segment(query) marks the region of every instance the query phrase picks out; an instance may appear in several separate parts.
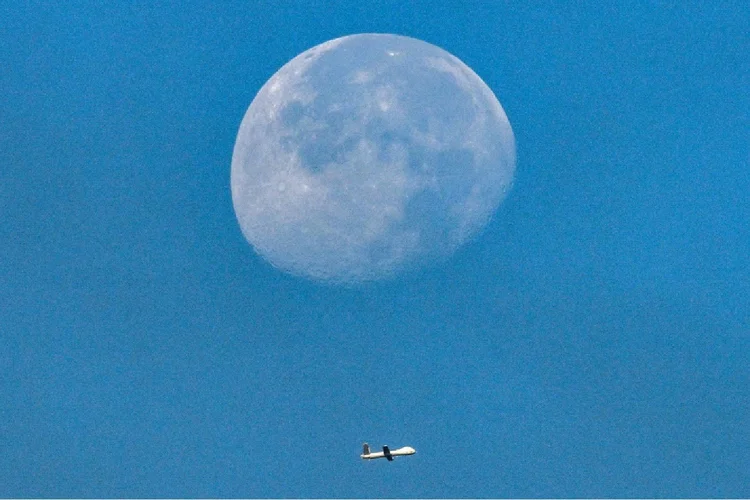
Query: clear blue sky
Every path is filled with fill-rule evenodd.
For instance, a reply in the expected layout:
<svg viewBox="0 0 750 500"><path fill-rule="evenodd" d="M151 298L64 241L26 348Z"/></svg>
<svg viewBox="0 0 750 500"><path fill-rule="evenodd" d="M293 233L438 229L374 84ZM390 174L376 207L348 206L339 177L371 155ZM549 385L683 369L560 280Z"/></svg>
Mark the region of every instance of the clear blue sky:
<svg viewBox="0 0 750 500"><path fill-rule="evenodd" d="M673 497L750 496L750 6L747 2L547 2L115 2L6 2L0 9L0 402L0 497L413 497ZM446 263L388 282L353 288L326 286L281 274L256 256L240 232L231 203L229 176L233 143L245 110L264 82L293 56L328 39L360 32L387 32L415 37L444 48L472 67L500 98L517 136L518 162L515 186L487 229ZM417 455L391 463L360 461L363 443L415 446Z"/></svg>

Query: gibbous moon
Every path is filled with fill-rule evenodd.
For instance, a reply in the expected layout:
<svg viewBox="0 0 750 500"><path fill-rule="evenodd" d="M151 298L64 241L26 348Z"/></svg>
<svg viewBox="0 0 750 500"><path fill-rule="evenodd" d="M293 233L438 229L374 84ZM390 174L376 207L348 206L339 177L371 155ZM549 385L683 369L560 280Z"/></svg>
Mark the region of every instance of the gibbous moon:
<svg viewBox="0 0 750 500"><path fill-rule="evenodd" d="M243 233L258 254L283 271L317 280L352 283L384 279L448 256L485 226L509 190L515 170L515 140L506 114L490 88L462 61L436 46L412 38L386 34L360 34L335 39L314 47L293 58L267 81L250 105L239 128L231 164L231 185L234 208Z"/></svg>

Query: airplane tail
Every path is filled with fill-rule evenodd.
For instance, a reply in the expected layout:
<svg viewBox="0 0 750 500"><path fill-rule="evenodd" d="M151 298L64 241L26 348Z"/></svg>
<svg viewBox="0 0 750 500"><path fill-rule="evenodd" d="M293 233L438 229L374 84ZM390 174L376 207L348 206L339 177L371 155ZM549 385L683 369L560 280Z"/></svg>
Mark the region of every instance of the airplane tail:
<svg viewBox="0 0 750 500"><path fill-rule="evenodd" d="M368 443L364 443L363 446L363 455L369 455L370 453L370 449Z"/></svg>

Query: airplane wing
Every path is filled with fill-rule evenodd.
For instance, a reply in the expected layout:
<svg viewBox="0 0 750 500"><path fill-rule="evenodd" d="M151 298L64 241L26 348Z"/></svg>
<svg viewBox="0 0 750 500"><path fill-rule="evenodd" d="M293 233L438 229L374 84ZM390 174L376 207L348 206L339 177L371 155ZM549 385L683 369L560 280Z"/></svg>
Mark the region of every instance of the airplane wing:
<svg viewBox="0 0 750 500"><path fill-rule="evenodd" d="M383 453L385 457L389 461L393 461L393 458L391 454L390 450L388 446L383 446Z"/></svg>

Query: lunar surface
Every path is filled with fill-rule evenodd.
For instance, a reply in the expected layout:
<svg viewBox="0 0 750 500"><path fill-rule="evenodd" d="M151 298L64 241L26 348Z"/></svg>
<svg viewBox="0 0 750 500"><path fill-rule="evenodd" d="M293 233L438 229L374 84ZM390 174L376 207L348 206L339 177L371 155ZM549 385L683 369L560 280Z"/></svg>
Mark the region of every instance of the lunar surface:
<svg viewBox="0 0 750 500"><path fill-rule="evenodd" d="M283 66L261 89L247 110L238 132L231 165L231 185L234 208L243 233L259 255L286 272L318 280L352 283L382 279L446 258L485 226L511 186L515 169L515 141L506 114L492 91L468 66L444 50L420 40L388 34L363 34L334 39L305 51Z"/></svg>

